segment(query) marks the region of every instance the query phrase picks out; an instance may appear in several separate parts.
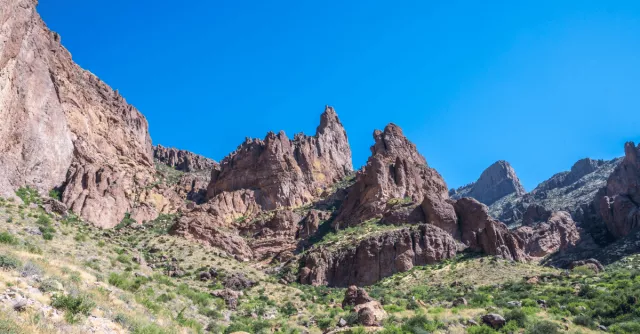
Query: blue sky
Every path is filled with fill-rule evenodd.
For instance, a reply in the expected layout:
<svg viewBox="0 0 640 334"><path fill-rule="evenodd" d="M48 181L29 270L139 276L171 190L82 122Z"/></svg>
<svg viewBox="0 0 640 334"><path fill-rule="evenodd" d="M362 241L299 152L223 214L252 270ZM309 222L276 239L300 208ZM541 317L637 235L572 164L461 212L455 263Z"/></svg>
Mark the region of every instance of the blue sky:
<svg viewBox="0 0 640 334"><path fill-rule="evenodd" d="M331 1L190 1L183 4L166 1L93 0L40 0L39 11L49 27L62 35L62 41L77 62L119 91L148 118L153 142L186 149L220 160L247 137L263 137L268 130L313 134L325 104L334 105L347 130L356 167L366 163L373 130L392 122L401 126L432 167L436 168L452 188L474 181L484 169L499 158L511 162L528 191L556 172L569 169L574 162L582 157L609 158L622 155L624 141L640 139L640 1Z"/></svg>

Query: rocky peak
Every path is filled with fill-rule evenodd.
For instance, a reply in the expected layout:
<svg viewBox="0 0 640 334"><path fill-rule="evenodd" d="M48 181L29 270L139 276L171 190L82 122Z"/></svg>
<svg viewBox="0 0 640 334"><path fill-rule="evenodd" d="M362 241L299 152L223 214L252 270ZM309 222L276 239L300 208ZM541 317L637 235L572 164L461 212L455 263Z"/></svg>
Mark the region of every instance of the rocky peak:
<svg viewBox="0 0 640 334"><path fill-rule="evenodd" d="M387 212L391 211L390 205L395 202L412 203L419 206L427 196L430 200L423 205L435 219L442 220L434 216L446 211L454 211L450 206L443 203L448 197L446 184L438 172L428 166L425 159L418 152L415 145L404 136L402 130L396 125L391 123L385 127L384 131L376 130L373 135L374 144L371 148L372 154L369 158L365 167L357 174L355 184L349 188L347 197L333 223L334 229L358 224L373 218L380 218ZM418 209L417 215L409 213L410 216L414 216L416 221L425 221L424 213Z"/></svg>
<svg viewBox="0 0 640 334"><path fill-rule="evenodd" d="M212 198L220 193L244 189L257 190L260 205L267 210L285 206L286 207L301 205L320 195L324 189L343 178L352 169L351 152L344 129L332 107L327 107L321 117L321 123L315 136L296 135L294 141L290 140L282 130L277 134L269 131L264 140L248 139L221 162L220 168L213 171L207 197Z"/></svg>
<svg viewBox="0 0 640 334"><path fill-rule="evenodd" d="M501 160L496 162L483 171L480 177L476 182L458 189L451 194L453 198L472 197L487 205L491 205L496 201L508 195L514 194L519 197L526 193L512 166L504 160Z"/></svg>
<svg viewBox="0 0 640 334"><path fill-rule="evenodd" d="M153 147L154 153L154 157L157 161L181 171L188 172L192 172L202 170L211 170L217 163L213 160L200 155L195 154L189 151L165 147L161 145L158 145Z"/></svg>
<svg viewBox="0 0 640 334"><path fill-rule="evenodd" d="M607 181L606 187L603 191L605 195L595 200L599 205L601 215L610 233L616 238L620 238L628 235L631 231L640 226L640 162L639 158L640 152L640 144L637 148L633 142L627 142L625 145L625 157L609 177Z"/></svg>

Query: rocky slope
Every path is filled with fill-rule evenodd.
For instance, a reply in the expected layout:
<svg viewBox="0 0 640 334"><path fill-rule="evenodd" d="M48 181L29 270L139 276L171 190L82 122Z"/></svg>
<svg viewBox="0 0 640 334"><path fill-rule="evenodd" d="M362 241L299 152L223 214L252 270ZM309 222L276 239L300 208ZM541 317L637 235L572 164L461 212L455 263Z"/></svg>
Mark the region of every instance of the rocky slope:
<svg viewBox="0 0 640 334"><path fill-rule="evenodd" d="M522 262L548 255L576 244L580 237L575 224L568 213L556 212L516 231L511 231L503 224L490 216L486 205L467 197L456 200L448 198L446 185L438 173L429 167L414 145L403 135L398 125L390 124L385 129L374 133L375 143L371 150L372 155L364 169L358 172L354 184L347 189L347 196L331 224L338 235L343 234L346 241L314 244L302 258L299 279L303 283L334 286L369 285L395 273L406 271L417 265L437 262L454 256L461 251L476 252ZM350 236L354 233L360 237Z"/></svg>
<svg viewBox="0 0 640 334"><path fill-rule="evenodd" d="M573 165L570 171L562 172L554 175L549 179L539 184L535 189L528 193L520 193L515 192L508 194L489 205L490 212L493 217L511 226L518 226L524 223L523 220L531 219L531 215L536 215L536 210L553 211L566 211L570 213L575 221L582 223L597 219L596 208L592 205L598 191L605 186L607 179L622 159L615 159L608 161L585 158L580 160ZM465 187L462 191L458 190L452 197L458 197L464 194L471 197Z"/></svg>
<svg viewBox="0 0 640 334"><path fill-rule="evenodd" d="M54 188L63 189L62 200L66 205L86 219L104 227L114 227L128 212L139 221L153 219L158 213L157 202L139 204L138 195L144 187L152 182L154 174L151 142L146 119L117 92L112 89L94 75L75 64L70 54L60 43L60 36L48 29L36 11L37 0L2 0L0 16L0 117L5 125L0 128L0 194L11 197L15 190L26 185L45 193Z"/></svg>
<svg viewBox="0 0 640 334"><path fill-rule="evenodd" d="M455 199L466 197L472 197L485 204L490 205L502 198L508 195L521 196L526 193L513 168L508 162L502 160L494 163L483 172L477 181L463 187L450 191L450 196Z"/></svg>

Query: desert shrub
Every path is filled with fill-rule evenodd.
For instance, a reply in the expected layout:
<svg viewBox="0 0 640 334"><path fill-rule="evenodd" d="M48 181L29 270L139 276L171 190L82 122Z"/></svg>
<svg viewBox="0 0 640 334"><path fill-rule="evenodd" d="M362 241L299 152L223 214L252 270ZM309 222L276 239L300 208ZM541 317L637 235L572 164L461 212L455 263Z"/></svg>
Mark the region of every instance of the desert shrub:
<svg viewBox="0 0 640 334"><path fill-rule="evenodd" d="M518 327L524 328L526 326L528 317L526 313L523 310L519 309L514 309L505 314L505 318L506 322L513 321L518 325Z"/></svg>
<svg viewBox="0 0 640 334"><path fill-rule="evenodd" d="M126 290L133 292L137 291L140 287L149 281L149 279L144 277L139 277L131 278L131 275L127 272L121 274L113 272L109 275L108 279L108 283L121 289Z"/></svg>
<svg viewBox="0 0 640 334"><path fill-rule="evenodd" d="M55 279L51 278L48 278L40 283L39 288L42 292L47 292L58 291L62 286L60 282Z"/></svg>
<svg viewBox="0 0 640 334"><path fill-rule="evenodd" d="M0 333L7 334L23 334L27 333L25 332L19 328L15 321L14 321L10 319L0 318Z"/></svg>
<svg viewBox="0 0 640 334"><path fill-rule="evenodd" d="M334 320L328 317L324 317L317 320L317 325L319 329L325 330L331 327Z"/></svg>
<svg viewBox="0 0 640 334"><path fill-rule="evenodd" d="M437 320L429 320L425 315L419 314L406 320L402 326L402 330L403 329L410 332L425 332L423 331L432 332L441 329L445 328L445 325L441 322Z"/></svg>
<svg viewBox="0 0 640 334"><path fill-rule="evenodd" d="M584 315L577 315L573 320L574 324L590 328L594 328L595 326L595 322L592 318L592 317Z"/></svg>
<svg viewBox="0 0 640 334"><path fill-rule="evenodd" d="M60 201L62 200L61 196L61 192L57 189L53 188L55 189L51 189L48 194L50 198L56 199L56 200Z"/></svg>
<svg viewBox="0 0 640 334"><path fill-rule="evenodd" d="M470 327L467 329L467 333L472 334L495 334L499 333L492 328L486 325L482 325L480 326L474 326Z"/></svg>
<svg viewBox="0 0 640 334"><path fill-rule="evenodd" d="M127 227L137 222L132 218L131 219L131 214L128 212L126 212L125 215L118 225L115 226L115 230L119 230L123 228Z"/></svg>
<svg viewBox="0 0 640 334"><path fill-rule="evenodd" d="M202 306L208 306L212 298L210 294L202 292L189 288L189 286L185 284L180 284L177 288L176 292L179 294L184 296L191 300L196 304Z"/></svg>
<svg viewBox="0 0 640 334"><path fill-rule="evenodd" d="M78 321L80 315L84 315L84 316L88 315L95 306L95 303L90 296L82 294L76 296L68 295L59 294L52 296L52 300L51 305L57 309L66 311L65 318L69 323L74 323Z"/></svg>
<svg viewBox="0 0 640 334"><path fill-rule="evenodd" d="M548 321L540 321L535 323L531 326L531 327L527 329L526 334L553 334L560 333L560 327L556 324L552 322Z"/></svg>
<svg viewBox="0 0 640 334"><path fill-rule="evenodd" d="M8 270L17 269L21 264L21 262L17 259L16 258L6 254L0 254L0 270Z"/></svg>
<svg viewBox="0 0 640 334"><path fill-rule="evenodd" d="M0 232L0 243L12 245L16 245L18 242L17 238L8 232L4 231L6 232Z"/></svg>
<svg viewBox="0 0 640 334"><path fill-rule="evenodd" d="M40 203L40 199L37 190L28 186L24 187L20 187L16 192L16 196L17 196L22 200L25 205L29 205L33 203L37 204Z"/></svg>
<svg viewBox="0 0 640 334"><path fill-rule="evenodd" d="M41 267L36 264L32 262L27 262L22 268L20 273L22 277L27 277L35 275L42 275L43 271Z"/></svg>
<svg viewBox="0 0 640 334"><path fill-rule="evenodd" d="M640 322L636 321L631 321L627 322L623 322L615 324L609 327L609 331L616 334L627 334L640 333Z"/></svg>

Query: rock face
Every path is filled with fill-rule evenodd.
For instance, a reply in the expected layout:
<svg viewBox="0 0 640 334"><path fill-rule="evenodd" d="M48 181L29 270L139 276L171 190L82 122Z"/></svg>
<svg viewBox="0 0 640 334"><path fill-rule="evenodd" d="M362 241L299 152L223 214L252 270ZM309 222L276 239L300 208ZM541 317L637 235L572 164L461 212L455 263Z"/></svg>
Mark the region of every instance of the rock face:
<svg viewBox="0 0 640 334"><path fill-rule="evenodd" d="M220 167L212 172L212 178L208 188L208 198L211 199L221 194L238 191L248 191L252 192L258 206L263 210L271 210L283 207L295 207L308 203L323 192L325 188L342 179L352 170L351 153L346 134L333 108L326 107L315 135L311 137L300 134L296 135L293 141L288 139L284 132L276 134L272 132L267 135L264 140L248 139L235 151L222 161Z"/></svg>
<svg viewBox="0 0 640 334"><path fill-rule="evenodd" d="M627 142L625 145L625 156L621 163L617 166L607 181L603 196L599 200L599 204L600 212L608 230L614 237L619 238L627 236L633 230L640 226L640 144L637 148L633 142Z"/></svg>
<svg viewBox="0 0 640 334"><path fill-rule="evenodd" d="M512 194L504 197L489 206L489 212L495 218L509 225L527 224L526 220L532 217L527 215L535 214L534 210L559 211L568 211L574 220L585 225L600 219L598 205L593 204L599 190L606 185L607 179L622 159L614 159L609 161L601 160L593 160L588 158L579 160L572 166L571 170L555 174L549 179L539 184L534 190L522 196ZM599 240L607 236L598 236ZM546 218L540 220L545 222Z"/></svg>
<svg viewBox="0 0 640 334"><path fill-rule="evenodd" d="M417 219L437 221L439 226L455 224L455 217L451 204L446 202L448 195L446 184L438 172L428 166L426 160L418 152L414 144L409 141L398 126L392 123L385 127L384 131L376 130L373 135L375 143L371 148L372 154L363 170L357 172L355 184L350 188L346 199L333 223L335 229L356 225L373 218L381 218L384 213L389 211L394 202L405 202L422 203L423 217L419 214Z"/></svg>
<svg viewBox="0 0 640 334"><path fill-rule="evenodd" d="M87 220L104 227L115 226L129 212L138 219L150 218L158 212L137 212L136 193L153 179L151 142L145 118L121 96L92 74L82 69L74 63L69 52L60 43L60 36L48 29L36 11L37 0L0 0L0 104L0 117L4 125L0 128L0 195L9 196L20 186L29 185L44 193L55 187L64 187L62 199L67 206Z"/></svg>
<svg viewBox="0 0 640 334"><path fill-rule="evenodd" d="M372 284L395 273L407 271L417 265L433 264L456 255L459 247L458 242L446 232L434 226L422 224L414 228L404 228L365 238L353 246L335 250L321 248L310 252L304 256L302 261L304 265L300 271L300 280L302 284L325 285L343 287L354 285L362 286Z"/></svg>
<svg viewBox="0 0 640 334"><path fill-rule="evenodd" d="M161 145L153 146L153 156L157 161L181 171L188 172L193 172L201 170L211 170L218 164L213 160L193 153L185 150L179 150L175 148L168 148Z"/></svg>
<svg viewBox="0 0 640 334"><path fill-rule="evenodd" d="M301 218L288 209L307 204L316 199L336 182L344 178L352 170L351 153L345 130L332 107L326 107L321 117L315 136L296 135L294 140L289 140L284 132L268 134L264 140L248 139L221 162L220 166L213 169L207 192L207 202L182 215L173 231L178 234L187 234L210 245L219 247L244 258L272 256L294 248ZM221 228L226 228L253 238L250 245L232 232L222 232ZM275 217L266 218L262 214L270 211L277 212ZM318 229L311 225L309 229Z"/></svg>
<svg viewBox="0 0 640 334"><path fill-rule="evenodd" d="M542 257L570 247L575 246L580 239L580 235L576 225L569 213L560 211L551 214L547 221L533 226L522 226L515 230L515 234L519 236L524 242L524 249L525 253L533 257Z"/></svg>
<svg viewBox="0 0 640 334"><path fill-rule="evenodd" d="M504 224L491 218L485 205L472 198L462 198L455 202L454 207L459 220L459 226L462 242L470 248L470 250L500 257L507 259L519 261L525 261L529 259L528 255L524 251L524 241L518 236L510 232Z"/></svg>
<svg viewBox="0 0 640 334"><path fill-rule="evenodd" d="M500 160L493 164L484 171L476 182L450 192L452 198L456 199L464 197L472 197L487 205L491 205L496 201L508 195L522 196L526 193L515 172L511 165L507 161Z"/></svg>
<svg viewBox="0 0 640 334"><path fill-rule="evenodd" d="M347 306L354 306L354 311L358 316L358 323L364 326L379 326L382 321L387 318L387 313L379 302L372 299L364 289L354 286L350 286L345 293L344 299L342 303L343 308Z"/></svg>

